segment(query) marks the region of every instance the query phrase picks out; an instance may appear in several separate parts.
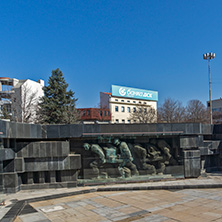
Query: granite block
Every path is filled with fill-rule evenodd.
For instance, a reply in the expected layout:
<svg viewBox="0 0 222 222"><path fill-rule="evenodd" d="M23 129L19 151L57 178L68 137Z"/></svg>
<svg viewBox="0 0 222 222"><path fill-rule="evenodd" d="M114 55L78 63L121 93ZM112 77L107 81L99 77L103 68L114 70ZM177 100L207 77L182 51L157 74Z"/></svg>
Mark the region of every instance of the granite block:
<svg viewBox="0 0 222 222"><path fill-rule="evenodd" d="M3 182L4 186L6 189L11 188L16 188L18 185L18 177L17 173L4 173L3 176Z"/></svg>
<svg viewBox="0 0 222 222"><path fill-rule="evenodd" d="M46 143L44 142L40 142L39 145L40 150L39 151L39 157L46 157Z"/></svg>
<svg viewBox="0 0 222 222"><path fill-rule="evenodd" d="M30 158L34 157L33 154L34 154L34 150L33 143L29 143L31 144L27 145L28 153L28 157Z"/></svg>
<svg viewBox="0 0 222 222"><path fill-rule="evenodd" d="M24 158L18 158L18 157L14 159L14 162L15 170L17 173L21 173L25 172L25 167Z"/></svg>
<svg viewBox="0 0 222 222"><path fill-rule="evenodd" d="M60 136L62 138L66 138L70 137L70 125L61 125L59 126Z"/></svg>
<svg viewBox="0 0 222 222"><path fill-rule="evenodd" d="M60 129L59 125L48 125L46 126L47 134L47 138L60 138Z"/></svg>
<svg viewBox="0 0 222 222"><path fill-rule="evenodd" d="M61 148L62 151L61 156L64 156L62 157L67 156L68 156L68 155L70 152L70 145L68 141L66 142L61 142L62 147Z"/></svg>
<svg viewBox="0 0 222 222"><path fill-rule="evenodd" d="M81 155L77 154L71 154L69 155L70 161L69 160L70 163L70 169L81 169Z"/></svg>

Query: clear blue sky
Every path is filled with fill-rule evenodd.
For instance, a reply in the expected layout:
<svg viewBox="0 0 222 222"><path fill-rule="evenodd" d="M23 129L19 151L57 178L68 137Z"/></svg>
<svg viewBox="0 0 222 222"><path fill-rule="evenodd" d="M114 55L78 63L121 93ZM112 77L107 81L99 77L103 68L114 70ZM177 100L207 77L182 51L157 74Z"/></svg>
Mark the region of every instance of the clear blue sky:
<svg viewBox="0 0 222 222"><path fill-rule="evenodd" d="M216 53L216 58L211 62L212 78L212 98L216 99L222 96L222 62L222 1L188 0L184 1L176 0L82 0L75 1L63 0L0 0L0 76L22 79L30 78L34 80L43 79L47 82L52 69L60 68L66 80L78 99L77 107L95 107L99 102L99 91L109 91L112 84L128 86L145 89L155 90L159 91L159 105L168 97L181 101L185 104L189 99L198 99L205 103L208 98L208 71L207 62L202 57L203 53L212 51Z"/></svg>

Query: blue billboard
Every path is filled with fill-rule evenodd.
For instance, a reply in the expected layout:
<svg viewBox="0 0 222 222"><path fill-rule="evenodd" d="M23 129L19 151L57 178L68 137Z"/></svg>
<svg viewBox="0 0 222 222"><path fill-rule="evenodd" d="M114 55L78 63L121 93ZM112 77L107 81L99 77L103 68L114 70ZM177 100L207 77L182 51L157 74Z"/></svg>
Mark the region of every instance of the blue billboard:
<svg viewBox="0 0 222 222"><path fill-rule="evenodd" d="M112 96L122 97L129 98L140 99L147 100L158 101L158 92L156 91L147 90L139 89L128 87L122 86L112 85Z"/></svg>

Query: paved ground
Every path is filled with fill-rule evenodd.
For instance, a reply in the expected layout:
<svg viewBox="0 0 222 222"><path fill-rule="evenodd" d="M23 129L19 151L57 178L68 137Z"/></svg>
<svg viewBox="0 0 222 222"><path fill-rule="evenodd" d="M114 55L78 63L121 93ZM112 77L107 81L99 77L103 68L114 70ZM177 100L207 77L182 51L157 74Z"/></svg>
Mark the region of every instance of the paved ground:
<svg viewBox="0 0 222 222"><path fill-rule="evenodd" d="M55 221L53 222L74 221L86 222L89 221L114 221L125 222L134 221L139 222L150 221L154 222L167 221L190 221L194 222L215 221L222 221L222 176L209 176L204 178L168 181L128 184L120 184L103 186L87 187L81 187L69 189L58 189L31 191L21 191L15 194L5 196L6 202L6 206L0 206L0 218L4 216L11 208L13 202L25 200L32 198L32 200L15 220L18 222ZM73 195L76 191L80 192L85 191L92 193ZM198 187L215 187L210 189L195 189ZM59 195L63 195L55 198L51 195Z"/></svg>
<svg viewBox="0 0 222 222"><path fill-rule="evenodd" d="M143 222L148 221L155 222L166 221L164 222L173 221L199 222L212 221L222 221L222 189L188 189L190 190L173 191L163 190L141 191L106 192L98 192L45 201L36 202L30 204L37 212L29 214L21 215L17 218L16 222L45 221L51 221L58 222L69 221L84 222L99 221L103 222L114 221L124 222L129 221Z"/></svg>

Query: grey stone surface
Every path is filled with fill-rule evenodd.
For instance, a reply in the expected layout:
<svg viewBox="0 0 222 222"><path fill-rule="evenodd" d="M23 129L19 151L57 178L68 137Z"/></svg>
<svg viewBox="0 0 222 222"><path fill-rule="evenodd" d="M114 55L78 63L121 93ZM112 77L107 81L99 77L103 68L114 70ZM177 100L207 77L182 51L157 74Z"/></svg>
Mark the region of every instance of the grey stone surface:
<svg viewBox="0 0 222 222"><path fill-rule="evenodd" d="M220 140L216 140L216 141L211 140L209 141L204 141L204 147L206 147L210 149L211 150L216 150L221 147L221 141Z"/></svg>
<svg viewBox="0 0 222 222"><path fill-rule="evenodd" d="M213 134L214 132L214 125L208 124L201 124L202 132L200 133L207 135Z"/></svg>
<svg viewBox="0 0 222 222"><path fill-rule="evenodd" d="M39 212L35 212L37 213L33 213L24 215L20 215L19 218L24 222L32 222L30 221L35 222L50 222L50 220L41 213Z"/></svg>
<svg viewBox="0 0 222 222"><path fill-rule="evenodd" d="M184 151L184 174L185 178L191 178L198 177L200 174L201 167L200 160L200 151L198 150L190 150L188 151Z"/></svg>
<svg viewBox="0 0 222 222"><path fill-rule="evenodd" d="M63 156L64 157L68 155L70 153L69 148L69 142L63 141L56 141L52 142L51 141L47 142L32 142L26 145L18 151L18 156L20 157L27 158L52 157L59 157Z"/></svg>
<svg viewBox="0 0 222 222"><path fill-rule="evenodd" d="M70 125L70 133L69 137L81 137L83 132L84 132L83 129L83 125L81 124L77 125L77 124L73 125Z"/></svg>
<svg viewBox="0 0 222 222"><path fill-rule="evenodd" d="M3 178L4 188L7 189L13 188L17 188L19 184L18 183L18 177L17 173L13 173L13 172L11 173L5 173L3 174Z"/></svg>
<svg viewBox="0 0 222 222"><path fill-rule="evenodd" d="M210 155L214 154L213 151L212 151L207 147L199 147L201 157L202 156Z"/></svg>
<svg viewBox="0 0 222 222"><path fill-rule="evenodd" d="M176 174L183 170L186 177L194 177L199 176L200 165L197 161L202 160L206 157L206 167L213 169L219 169L222 165L219 154L222 147L220 140L222 140L222 127L196 123L180 123L170 124L166 123L160 124L85 124L63 125L40 125L6 122L0 120L0 128L3 133L4 143L5 148L4 151L0 150L0 160L6 160L4 163L4 171L6 174L11 172L17 175L17 183L12 189L17 188L21 182L25 181L25 176L28 172L37 174L37 172L54 172L53 174L47 173L45 178L51 178L49 180L54 182L56 177L55 170L59 176L60 173L62 181L69 181L72 177L76 180L76 170L81 168L81 155L85 155L81 149L82 143L86 140L95 140L99 144L103 140L112 140L117 134L121 138L125 138L131 143L137 139L144 143L153 138L162 138L170 141L173 156L178 158L179 167L169 166L165 172L172 173L173 169ZM190 150L193 152L184 152L184 160L181 154L185 150ZM215 135L220 139L216 142L213 133L217 133ZM69 154L74 152L79 153L79 155ZM90 156L86 161L86 166L88 160L94 157ZM194 149L198 150L199 154L195 153ZM203 142L204 138L208 140ZM103 138L99 137L103 134ZM69 140L67 142L61 140Z"/></svg>
<svg viewBox="0 0 222 222"><path fill-rule="evenodd" d="M170 218L166 217L165 217L161 215L150 215L152 216L148 216L137 220L134 220L134 222L159 222L166 221Z"/></svg>
<svg viewBox="0 0 222 222"><path fill-rule="evenodd" d="M199 141L199 137L197 136L182 136L184 137L180 137L180 148L186 149L195 148L199 147L200 146Z"/></svg>
<svg viewBox="0 0 222 222"><path fill-rule="evenodd" d="M48 125L46 126L47 132L47 138L60 138L60 129L59 125Z"/></svg>
<svg viewBox="0 0 222 222"><path fill-rule="evenodd" d="M18 157L14 159L14 162L15 172L22 173L26 170L25 169L24 158L20 157Z"/></svg>
<svg viewBox="0 0 222 222"><path fill-rule="evenodd" d="M70 125L60 125L59 128L60 133L60 137L64 138L69 137L70 137Z"/></svg>
<svg viewBox="0 0 222 222"><path fill-rule="evenodd" d="M81 159L79 154L72 154L68 156L64 158L65 157L57 158L46 158L24 159L24 164L26 173L27 172L32 172L45 171L64 170L80 169L81 167Z"/></svg>
<svg viewBox="0 0 222 222"><path fill-rule="evenodd" d="M179 123L171 124L167 123L161 124L100 124L88 124L58 125L32 125L26 124L1 121L0 126L5 136L9 138L44 138L68 138L72 137L73 138L82 136L83 133L114 133L121 132L119 133L136 132L160 132L181 131L185 134L204 134L208 135L213 133L213 131L217 133L221 131L219 126L213 126L208 124L192 123Z"/></svg>
<svg viewBox="0 0 222 222"><path fill-rule="evenodd" d="M39 150L39 157L47 157L46 152L46 142L40 142L37 147ZM36 142L35 144L34 142L34 148L35 146Z"/></svg>
<svg viewBox="0 0 222 222"><path fill-rule="evenodd" d="M15 155L15 153L12 149L4 148L5 149L0 149L0 161L14 159Z"/></svg>

